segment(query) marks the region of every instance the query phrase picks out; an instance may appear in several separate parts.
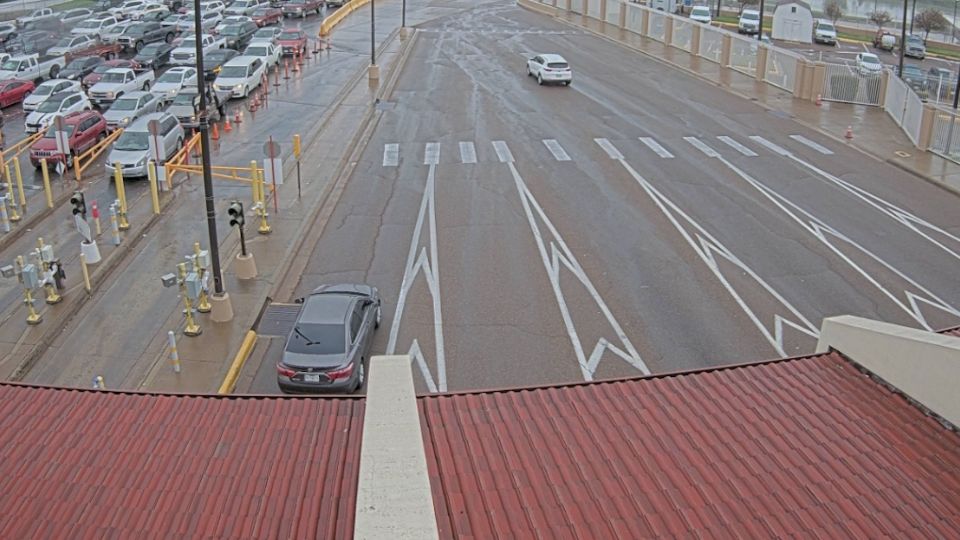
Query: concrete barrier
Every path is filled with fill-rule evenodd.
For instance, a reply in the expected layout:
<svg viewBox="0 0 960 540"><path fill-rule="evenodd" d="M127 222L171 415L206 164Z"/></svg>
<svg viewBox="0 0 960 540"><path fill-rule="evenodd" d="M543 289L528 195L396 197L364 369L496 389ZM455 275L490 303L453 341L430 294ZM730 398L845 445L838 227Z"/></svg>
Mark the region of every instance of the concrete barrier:
<svg viewBox="0 0 960 540"><path fill-rule="evenodd" d="M238 378L247 359L250 355L256 342L257 335L255 331L249 330L246 334L244 339L218 391L218 394L229 394L233 392Z"/></svg>

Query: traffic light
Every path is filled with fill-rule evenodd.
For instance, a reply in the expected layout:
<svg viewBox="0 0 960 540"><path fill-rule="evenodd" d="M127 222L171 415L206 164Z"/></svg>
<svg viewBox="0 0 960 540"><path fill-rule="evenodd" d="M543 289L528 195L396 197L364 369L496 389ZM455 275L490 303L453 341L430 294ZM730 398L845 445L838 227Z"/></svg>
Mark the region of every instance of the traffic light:
<svg viewBox="0 0 960 540"><path fill-rule="evenodd" d="M245 224L244 209L243 204L239 201L232 201L228 208L228 214L230 218L230 225L241 227Z"/></svg>
<svg viewBox="0 0 960 540"><path fill-rule="evenodd" d="M84 197L83 193L79 191L75 191L71 197L69 202L73 205L72 211L73 215L81 215L85 220L87 211Z"/></svg>

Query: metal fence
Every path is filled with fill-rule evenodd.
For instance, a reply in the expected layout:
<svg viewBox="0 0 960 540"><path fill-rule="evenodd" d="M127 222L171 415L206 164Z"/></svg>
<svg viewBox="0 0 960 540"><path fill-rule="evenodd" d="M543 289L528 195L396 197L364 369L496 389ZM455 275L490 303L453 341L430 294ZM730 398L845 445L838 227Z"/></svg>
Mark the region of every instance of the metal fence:
<svg viewBox="0 0 960 540"><path fill-rule="evenodd" d="M716 63L720 63L722 54L723 32L717 28L706 26L700 26L700 33L699 56L712 61Z"/></svg>
<svg viewBox="0 0 960 540"><path fill-rule="evenodd" d="M930 143L930 151L956 161L960 161L960 116L955 111L938 106L935 110L933 132Z"/></svg>
<svg viewBox="0 0 960 540"><path fill-rule="evenodd" d="M862 73L851 65L845 64L825 64L825 73L822 97L825 100L878 106L882 97L881 95L882 77L880 73Z"/></svg>
<svg viewBox="0 0 960 540"><path fill-rule="evenodd" d="M797 68L800 57L792 53L774 48L767 48L767 57L764 76L764 80L773 85L790 91L794 91Z"/></svg>
<svg viewBox="0 0 960 540"><path fill-rule="evenodd" d="M758 41L745 38L738 36L732 36L729 67L733 69L752 76L756 74Z"/></svg>
<svg viewBox="0 0 960 540"><path fill-rule="evenodd" d="M637 34L642 35L642 26L643 10L638 5L631 3L621 3L622 7L626 8L626 12L625 25L627 29Z"/></svg>
<svg viewBox="0 0 960 540"><path fill-rule="evenodd" d="M916 145L919 141L923 112L923 99L905 82L891 73L888 73L887 87L883 105L884 109Z"/></svg>
<svg viewBox="0 0 960 540"><path fill-rule="evenodd" d="M588 16L598 20L600 19L600 15L601 9L600 0L589 0L587 7L587 14ZM609 7L610 2L608 2Z"/></svg>
<svg viewBox="0 0 960 540"><path fill-rule="evenodd" d="M664 42L666 25L665 23L666 17L663 13L655 11L648 11L649 26L648 31L648 37L661 42Z"/></svg>
<svg viewBox="0 0 960 540"><path fill-rule="evenodd" d="M621 3L616 1L612 2L608 1L607 4L606 18L606 22L612 24L619 24L619 16L621 8Z"/></svg>
<svg viewBox="0 0 960 540"><path fill-rule="evenodd" d="M679 19L674 19L673 24L671 45L680 49L690 52L693 38L693 27L690 21Z"/></svg>
<svg viewBox="0 0 960 540"><path fill-rule="evenodd" d="M583 0L570 0L570 11L575 13L582 14L583 12ZM558 4L561 5L563 4Z"/></svg>

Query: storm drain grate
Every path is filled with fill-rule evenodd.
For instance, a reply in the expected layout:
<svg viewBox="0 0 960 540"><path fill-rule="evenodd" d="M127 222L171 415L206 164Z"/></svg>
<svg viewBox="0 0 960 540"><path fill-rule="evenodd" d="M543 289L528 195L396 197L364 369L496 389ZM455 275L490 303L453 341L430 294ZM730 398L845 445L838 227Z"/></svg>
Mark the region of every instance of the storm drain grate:
<svg viewBox="0 0 960 540"><path fill-rule="evenodd" d="M292 329L301 308L301 304L271 303L265 310L260 320L256 330L259 336L267 336L286 337Z"/></svg>

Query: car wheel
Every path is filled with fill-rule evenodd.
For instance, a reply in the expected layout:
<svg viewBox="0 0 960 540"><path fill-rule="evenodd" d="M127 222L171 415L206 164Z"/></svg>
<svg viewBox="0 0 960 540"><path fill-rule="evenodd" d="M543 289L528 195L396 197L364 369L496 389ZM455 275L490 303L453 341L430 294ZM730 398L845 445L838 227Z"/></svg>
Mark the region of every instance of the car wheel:
<svg viewBox="0 0 960 540"><path fill-rule="evenodd" d="M60 72L60 68L58 65L54 65L50 70L49 75L51 79L55 79L59 73Z"/></svg>
<svg viewBox="0 0 960 540"><path fill-rule="evenodd" d="M570 86L572 81L565 81L565 86Z"/></svg>
<svg viewBox="0 0 960 540"><path fill-rule="evenodd" d="M66 160L66 167L67 169L71 169L73 168L75 159L74 158L74 153L70 152L67 157Z"/></svg>
<svg viewBox="0 0 960 540"><path fill-rule="evenodd" d="M148 81L144 83L142 90L144 91L148 91L150 87L150 85L149 81Z"/></svg>
<svg viewBox="0 0 960 540"><path fill-rule="evenodd" d="M170 42L171 44L174 39L174 34L172 33L167 33L165 37L165 42L169 44Z"/></svg>
<svg viewBox="0 0 960 540"><path fill-rule="evenodd" d="M101 133L97 136L96 141L98 143L99 143L103 141L106 137L106 133Z"/></svg>
<svg viewBox="0 0 960 540"><path fill-rule="evenodd" d="M141 41L137 41L134 46L136 53L140 53L144 47L144 43Z"/></svg>
<svg viewBox="0 0 960 540"><path fill-rule="evenodd" d="M363 359L361 358L358 368L358 375L357 382L353 389L354 392L358 391L363 385L365 376L364 369Z"/></svg>
<svg viewBox="0 0 960 540"><path fill-rule="evenodd" d="M178 150L182 148L184 146L184 142L182 137L178 139L176 147Z"/></svg>
<svg viewBox="0 0 960 540"><path fill-rule="evenodd" d="M379 328L381 324L382 316L382 310L380 305L378 305L375 320L375 328Z"/></svg>
<svg viewBox="0 0 960 540"><path fill-rule="evenodd" d="M539 74L537 76L537 81L538 85L543 85L543 81L542 76L543 75Z"/></svg>

